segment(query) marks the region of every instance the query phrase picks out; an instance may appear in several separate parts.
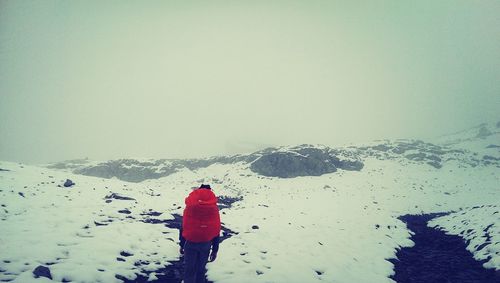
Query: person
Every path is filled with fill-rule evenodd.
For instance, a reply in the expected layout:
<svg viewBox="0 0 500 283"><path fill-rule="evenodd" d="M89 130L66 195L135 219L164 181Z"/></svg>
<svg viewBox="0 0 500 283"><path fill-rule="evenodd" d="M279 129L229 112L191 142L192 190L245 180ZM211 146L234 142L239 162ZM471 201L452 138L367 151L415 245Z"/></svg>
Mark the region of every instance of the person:
<svg viewBox="0 0 500 283"><path fill-rule="evenodd" d="M184 256L184 283L205 283L206 264L209 259L212 262L216 260L219 247L221 226L219 210L217 204L217 198L211 189L210 185L202 184L199 188L192 191L185 200L186 206L183 213L183 219L179 234L180 254Z"/></svg>

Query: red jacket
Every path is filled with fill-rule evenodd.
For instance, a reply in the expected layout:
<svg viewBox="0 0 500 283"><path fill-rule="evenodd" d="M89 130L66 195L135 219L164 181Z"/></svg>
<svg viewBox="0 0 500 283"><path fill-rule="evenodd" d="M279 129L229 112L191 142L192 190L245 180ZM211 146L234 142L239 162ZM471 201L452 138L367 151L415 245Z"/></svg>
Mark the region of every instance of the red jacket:
<svg viewBox="0 0 500 283"><path fill-rule="evenodd" d="M184 208L183 219L182 236L187 240L191 242L207 242L220 235L221 225L219 211L217 204L217 198L211 190L207 189L198 189L191 192L185 200L186 207Z"/></svg>

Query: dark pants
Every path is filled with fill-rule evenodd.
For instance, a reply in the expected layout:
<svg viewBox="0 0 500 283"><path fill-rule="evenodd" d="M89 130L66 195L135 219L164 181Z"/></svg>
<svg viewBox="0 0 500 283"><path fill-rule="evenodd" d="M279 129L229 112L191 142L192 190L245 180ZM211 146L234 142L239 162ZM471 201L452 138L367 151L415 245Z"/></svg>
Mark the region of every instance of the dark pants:
<svg viewBox="0 0 500 283"><path fill-rule="evenodd" d="M184 283L206 283L205 276L205 268L209 255L211 247L211 242L195 243L186 240L184 247L184 260L185 266Z"/></svg>

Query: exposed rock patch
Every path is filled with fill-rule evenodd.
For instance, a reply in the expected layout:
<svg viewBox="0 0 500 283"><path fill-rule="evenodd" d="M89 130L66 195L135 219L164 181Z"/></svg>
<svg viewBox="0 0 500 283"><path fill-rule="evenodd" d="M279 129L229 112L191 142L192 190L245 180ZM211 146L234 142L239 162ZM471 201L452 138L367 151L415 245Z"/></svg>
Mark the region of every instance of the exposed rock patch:
<svg viewBox="0 0 500 283"><path fill-rule="evenodd" d="M279 149L263 151L260 157L251 164L250 169L254 172L266 176L272 177L291 178L301 176L319 176L324 174L336 172L338 168L346 170L361 170L364 164L358 159L340 159L337 152L327 147L317 147L306 145L284 149Z"/></svg>
<svg viewBox="0 0 500 283"><path fill-rule="evenodd" d="M39 265L33 271L33 275L34 273L35 278L44 277L48 278L48 279L52 280L52 276L49 268L45 266Z"/></svg>
<svg viewBox="0 0 500 283"><path fill-rule="evenodd" d="M492 160L487 158L482 160L474 155L474 153L463 149L457 149L425 142L418 140L404 140L390 141L386 140L377 145L369 146L357 147L359 155L364 158L372 157L381 160L386 160L390 159L395 160L405 160L413 162L427 164L437 169L441 168L445 162L452 161L457 161L463 166L469 166L473 167L495 163L500 166L500 161L496 160Z"/></svg>
<svg viewBox="0 0 500 283"><path fill-rule="evenodd" d="M105 199L109 200L113 199L120 200L136 200L133 198L129 197L120 195L120 194L115 193L111 193L110 195L105 196Z"/></svg>
<svg viewBox="0 0 500 283"><path fill-rule="evenodd" d="M72 181L73 180L67 179L66 180L63 185L65 187L71 187L76 184Z"/></svg>
<svg viewBox="0 0 500 283"><path fill-rule="evenodd" d="M127 209L121 209L123 210L119 210L118 213L127 214L131 214L131 211Z"/></svg>

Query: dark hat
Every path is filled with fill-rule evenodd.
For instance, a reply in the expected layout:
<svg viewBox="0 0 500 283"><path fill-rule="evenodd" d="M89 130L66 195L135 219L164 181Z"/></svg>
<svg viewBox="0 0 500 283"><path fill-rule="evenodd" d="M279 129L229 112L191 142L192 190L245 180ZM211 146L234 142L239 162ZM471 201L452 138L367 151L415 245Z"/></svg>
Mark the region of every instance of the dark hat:
<svg viewBox="0 0 500 283"><path fill-rule="evenodd" d="M202 184L200 187L200 189L207 189L211 190L211 189L210 185L206 184Z"/></svg>

